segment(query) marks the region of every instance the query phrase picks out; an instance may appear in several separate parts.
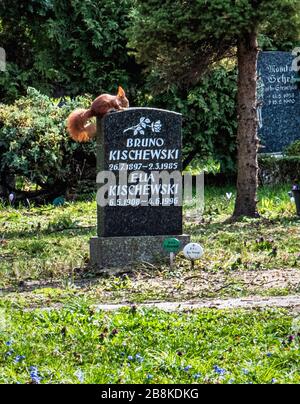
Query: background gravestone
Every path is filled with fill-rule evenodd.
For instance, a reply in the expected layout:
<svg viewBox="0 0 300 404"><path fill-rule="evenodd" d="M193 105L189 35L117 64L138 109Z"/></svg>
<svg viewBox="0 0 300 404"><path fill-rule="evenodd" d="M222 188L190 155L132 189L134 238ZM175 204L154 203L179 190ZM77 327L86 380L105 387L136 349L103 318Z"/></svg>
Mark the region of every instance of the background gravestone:
<svg viewBox="0 0 300 404"><path fill-rule="evenodd" d="M162 246L164 239L170 236L175 236L180 240L182 249L189 240L189 236L182 236L182 179L181 175L182 165L181 115L174 112L148 108L131 108L125 111L108 114L102 120L98 119L97 146L97 172L109 171L116 175L116 183L107 189L108 206L98 206L98 237L91 239L91 262L100 266L116 266L139 261L153 261L162 256L167 256ZM164 172L172 175L167 183L155 180L153 175Z"/></svg>
<svg viewBox="0 0 300 404"><path fill-rule="evenodd" d="M292 70L292 63L295 57L290 52L283 52L273 51L271 52L260 52L258 60L258 86L257 93L259 105L258 108L259 132L259 136L262 146L260 150L261 153L279 153L283 151L285 147L300 138L300 91L295 81L298 77L298 73Z"/></svg>

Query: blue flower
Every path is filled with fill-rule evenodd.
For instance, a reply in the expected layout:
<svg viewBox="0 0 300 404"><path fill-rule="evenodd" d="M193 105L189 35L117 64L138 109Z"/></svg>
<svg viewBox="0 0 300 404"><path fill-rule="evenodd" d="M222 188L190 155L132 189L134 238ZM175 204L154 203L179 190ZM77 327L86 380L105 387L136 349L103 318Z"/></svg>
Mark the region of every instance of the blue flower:
<svg viewBox="0 0 300 404"><path fill-rule="evenodd" d="M12 341L8 341L4 344L9 347L10 346L12 345Z"/></svg>
<svg viewBox="0 0 300 404"><path fill-rule="evenodd" d="M33 366L31 366L30 369L30 376L33 384L40 384L41 380L41 377L39 376L37 367Z"/></svg>
<svg viewBox="0 0 300 404"><path fill-rule="evenodd" d="M35 384L40 384L41 380L42 379L38 376L34 375L35 376L31 376L32 383Z"/></svg>
<svg viewBox="0 0 300 404"><path fill-rule="evenodd" d="M272 385L273 384L277 383L277 381L274 377L271 381Z"/></svg>
<svg viewBox="0 0 300 404"><path fill-rule="evenodd" d="M267 353L267 357L271 357L272 355L272 353Z"/></svg>
<svg viewBox="0 0 300 404"><path fill-rule="evenodd" d="M190 365L189 365L187 366L183 369L186 373L187 372L193 367Z"/></svg>
<svg viewBox="0 0 300 404"><path fill-rule="evenodd" d="M133 360L133 356L129 355L128 358L129 361L132 361Z"/></svg>
<svg viewBox="0 0 300 404"><path fill-rule="evenodd" d="M11 350L6 352L5 355L7 357L11 356L13 354L14 350L13 349Z"/></svg>
<svg viewBox="0 0 300 404"><path fill-rule="evenodd" d="M215 372L219 375L225 375L226 371L226 370L219 367L219 366L216 365L213 367Z"/></svg>
<svg viewBox="0 0 300 404"><path fill-rule="evenodd" d="M83 374L82 370L78 369L80 370L78 370L73 374L78 378L79 382L83 383L84 381L84 372Z"/></svg>
<svg viewBox="0 0 300 404"><path fill-rule="evenodd" d="M14 360L15 363L18 363L24 360L25 358L25 356L23 355L18 355Z"/></svg>
<svg viewBox="0 0 300 404"><path fill-rule="evenodd" d="M147 379L149 380L153 378L153 375L149 374L147 374L146 376L146 380Z"/></svg>
<svg viewBox="0 0 300 404"><path fill-rule="evenodd" d="M245 375L248 375L250 373L248 369L243 368L242 371Z"/></svg>
<svg viewBox="0 0 300 404"><path fill-rule="evenodd" d="M235 382L235 378L234 380L233 378L229 380L228 384L233 384Z"/></svg>
<svg viewBox="0 0 300 404"><path fill-rule="evenodd" d="M141 363L145 360L144 359L140 354L136 354L135 357L138 362Z"/></svg>
<svg viewBox="0 0 300 404"><path fill-rule="evenodd" d="M193 377L195 379L199 379L201 377L201 373L196 373L198 374L194 374Z"/></svg>

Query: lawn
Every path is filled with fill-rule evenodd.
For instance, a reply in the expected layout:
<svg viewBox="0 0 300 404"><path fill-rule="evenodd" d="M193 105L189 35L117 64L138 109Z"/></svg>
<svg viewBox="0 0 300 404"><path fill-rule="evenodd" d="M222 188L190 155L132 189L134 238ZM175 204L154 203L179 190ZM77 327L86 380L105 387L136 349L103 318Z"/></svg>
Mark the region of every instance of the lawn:
<svg viewBox="0 0 300 404"><path fill-rule="evenodd" d="M176 266L171 270L166 260L155 265L145 262L130 268L119 268L116 274L101 273L88 265L88 241L96 232L96 204L93 197L59 207L47 206L29 208L1 205L0 243L0 383L281 383L300 383L299 344L300 330L299 313L292 310L228 310L204 309L169 313L153 308L140 307L139 302L160 301L196 301L200 299L259 296L274 296L297 295L300 291L300 252L299 221L285 187L261 188L259 192L259 205L263 218L232 223L227 221L233 209L234 195L228 199L233 189L206 187L205 208L202 216L191 206L184 206L184 226L186 232L203 245L205 254L193 269L180 253L176 258ZM126 307L110 313L98 310L99 303L118 303L125 303Z"/></svg>
<svg viewBox="0 0 300 404"><path fill-rule="evenodd" d="M267 383L300 383L299 368L300 364L299 351L300 320L282 311L274 310L259 312L203 310L184 313L166 313L162 311L127 308L111 314L102 311L98 312L85 302L79 300L61 310L27 312L22 310L7 311L3 308L1 314L0 343L0 383L138 383Z"/></svg>
<svg viewBox="0 0 300 404"><path fill-rule="evenodd" d="M102 276L88 266L89 240L96 233L96 204L93 197L86 201L68 203L62 207L46 206L32 209L3 206L1 210L0 237L0 288L7 299L34 306L42 306L57 302L64 302L76 296L85 296L95 301L108 302L139 302L153 300L182 300L212 297L260 295L282 295L298 293L300 289L300 253L299 220L295 214L295 209L288 195L288 188L261 188L259 195L259 207L264 219L246 220L236 223L225 223L233 209L234 196L228 201L226 194L234 191L229 188L214 188L206 187L205 210L202 216L192 207L184 206L184 231L192 236L192 240L202 243L206 253L192 271L189 264L180 253L176 260L176 266L171 271L167 263L161 262L154 266L146 263L129 268L118 268L122 275L110 276Z"/></svg>

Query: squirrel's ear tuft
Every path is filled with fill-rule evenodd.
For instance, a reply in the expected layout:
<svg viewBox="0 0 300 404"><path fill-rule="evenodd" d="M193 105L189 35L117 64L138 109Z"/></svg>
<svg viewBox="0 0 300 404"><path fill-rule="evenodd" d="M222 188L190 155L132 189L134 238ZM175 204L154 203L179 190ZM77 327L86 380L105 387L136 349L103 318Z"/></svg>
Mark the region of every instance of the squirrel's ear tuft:
<svg viewBox="0 0 300 404"><path fill-rule="evenodd" d="M125 96L125 92L121 86L118 87L118 92L117 96L121 98L124 98Z"/></svg>

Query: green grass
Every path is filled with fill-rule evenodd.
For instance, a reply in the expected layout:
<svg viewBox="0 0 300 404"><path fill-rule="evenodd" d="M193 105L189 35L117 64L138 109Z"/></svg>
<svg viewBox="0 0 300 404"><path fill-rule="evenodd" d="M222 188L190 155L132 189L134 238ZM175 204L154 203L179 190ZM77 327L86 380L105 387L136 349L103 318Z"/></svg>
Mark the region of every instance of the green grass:
<svg viewBox="0 0 300 404"><path fill-rule="evenodd" d="M114 313L97 312L82 299L61 310L25 312L21 310L6 311L3 307L1 314L0 343L0 383L33 383L30 374L30 366L36 367L42 383L79 383L78 374L83 376L82 383L261 383L300 383L299 338L291 339L300 328L299 320L282 311L271 310L260 312L203 310L187 313L167 313L156 310L127 308Z"/></svg>
<svg viewBox="0 0 300 404"><path fill-rule="evenodd" d="M36 208L0 206L0 383L33 383L30 367L36 367L42 383L79 383L82 375L84 383L299 383L299 317L294 318L290 311L271 310L265 311L231 311L203 310L181 313L167 313L153 309L123 309L114 313L96 312L95 304L107 302L124 302L137 303L152 300L178 301L217 297L233 297L254 295L277 296L300 293L300 221L288 196L288 187L262 188L259 192L259 209L264 218L255 220L246 219L236 223L225 222L233 211L234 195L228 201L226 194L234 189L206 187L205 210L202 217L194 206L184 206L184 220L185 232L191 234L193 240L202 243L206 253L193 270L181 254L177 255L175 267L171 270L166 262L160 261L156 266L145 263L129 268L118 268L125 273L108 276L101 275L88 266L89 240L96 232L96 202L90 200L68 203L62 207L47 206Z"/></svg>
<svg viewBox="0 0 300 404"><path fill-rule="evenodd" d="M149 300L177 300L189 298L233 296L246 296L250 294L276 294L299 293L300 278L297 284L297 274L300 268L300 244L299 219L295 214L295 208L289 199L287 187L264 187L259 190L259 206L263 219L254 220L248 219L232 224L226 222L233 210L234 200L234 190L230 188L205 187L205 210L203 216L192 206L184 206L184 232L192 235L192 240L201 243L206 253L193 270L181 253L176 259L176 267L171 271L166 262L160 262L154 267L144 264L133 267L134 274L127 277L118 277L101 278L88 267L89 251L89 239L96 234L96 202L91 200L68 203L62 207L47 206L29 209L22 207L15 208L7 206L0 207L0 288L6 292L18 291L18 286L45 284L46 292L29 293L25 296L28 304L39 305L69 300L69 296L86 294L92 299L111 302L124 301L139 302ZM284 283L268 286L268 291L263 287L250 287L247 282L241 282L239 275L262 273L269 270L293 271L294 283L288 280ZM223 279L222 285L208 283L206 288L200 279L197 284L191 285L183 279L201 274L209 275L209 280ZM9 299L16 301L24 299L24 295L9 295ZM50 284L56 287L50 298L47 289ZM231 200L226 199L227 192L233 192ZM122 272L129 268L120 268Z"/></svg>
<svg viewBox="0 0 300 404"><path fill-rule="evenodd" d="M68 204L64 207L55 208L51 206L40 208L24 209L26 208L15 209L7 207L1 211L0 238L1 245L0 250L0 286L10 285L13 281L18 282L29 279L48 279L66 277L74 268L84 266L88 259L88 241L96 232L96 204L91 202L80 202L75 204Z"/></svg>

